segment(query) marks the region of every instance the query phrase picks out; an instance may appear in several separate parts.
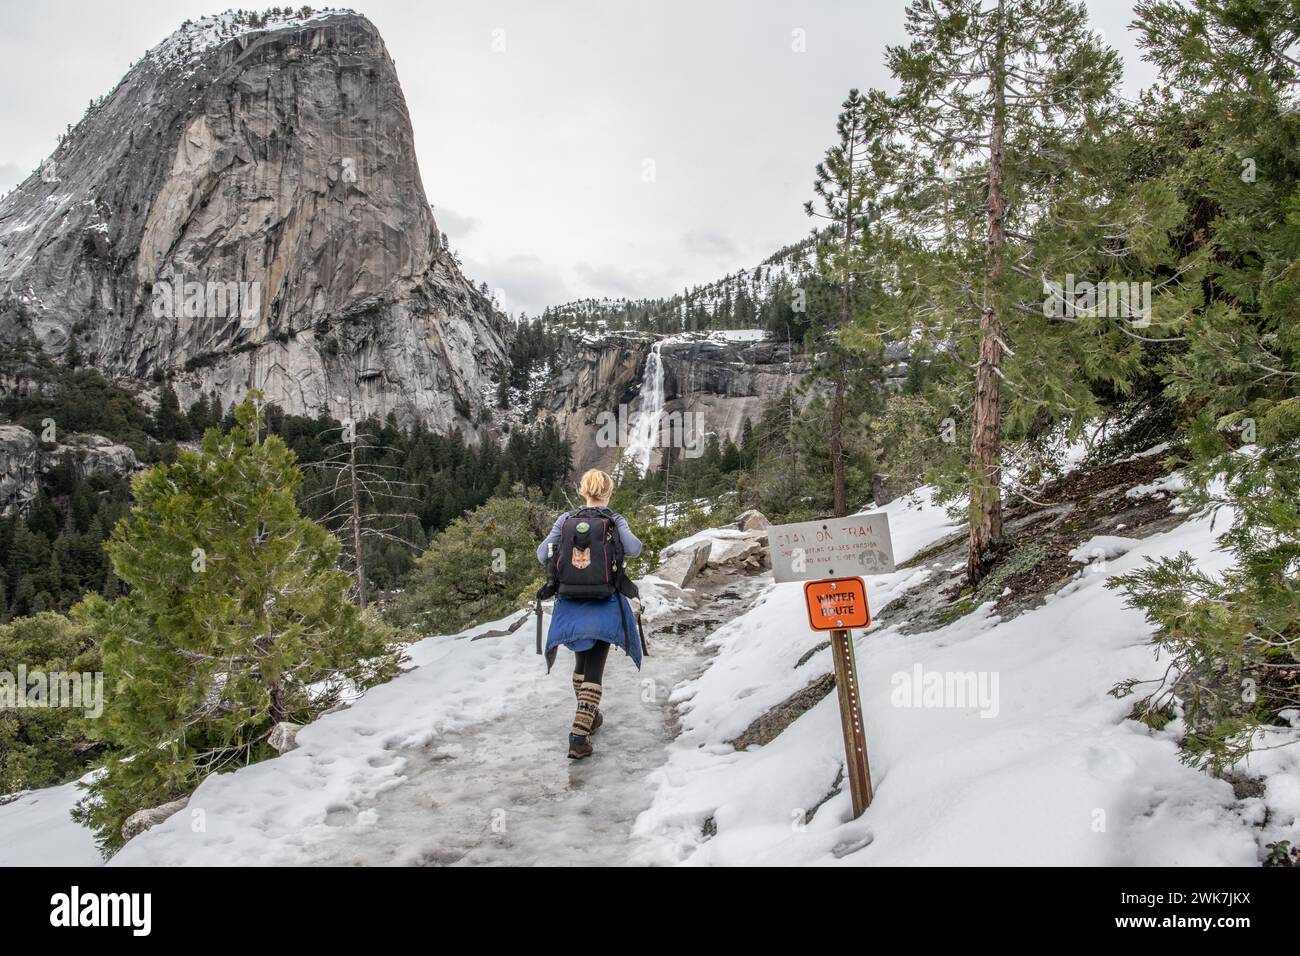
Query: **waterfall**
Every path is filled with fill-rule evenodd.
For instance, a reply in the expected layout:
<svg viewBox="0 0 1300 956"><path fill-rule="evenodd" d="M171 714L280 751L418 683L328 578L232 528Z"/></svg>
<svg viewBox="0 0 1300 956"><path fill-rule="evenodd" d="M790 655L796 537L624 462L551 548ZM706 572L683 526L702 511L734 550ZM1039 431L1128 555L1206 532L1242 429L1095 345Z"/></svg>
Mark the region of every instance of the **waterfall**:
<svg viewBox="0 0 1300 956"><path fill-rule="evenodd" d="M642 377L641 404L634 421L629 428L627 445L623 456L635 464L640 474L645 474L649 469L653 450L658 444L658 431L664 405L664 384L663 367L660 352L662 342L656 342L647 357Z"/></svg>

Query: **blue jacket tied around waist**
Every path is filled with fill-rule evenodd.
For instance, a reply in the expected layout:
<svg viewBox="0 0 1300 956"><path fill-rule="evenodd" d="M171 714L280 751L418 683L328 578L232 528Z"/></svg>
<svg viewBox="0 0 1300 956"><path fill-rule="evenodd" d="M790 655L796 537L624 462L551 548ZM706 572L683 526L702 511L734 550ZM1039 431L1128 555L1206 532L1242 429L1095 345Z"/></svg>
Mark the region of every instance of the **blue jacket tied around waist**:
<svg viewBox="0 0 1300 956"><path fill-rule="evenodd" d="M557 595L551 618L545 649L549 671L558 647L564 646L575 652L590 650L599 640L621 648L640 669L642 652L636 621L628 599L622 594L617 592L606 600L576 600ZM614 514L613 518L626 558L633 558L641 554L642 544L632 533L623 515ZM566 512L557 519L551 531L537 549L537 558L545 567L549 548L559 543L564 522L573 512Z"/></svg>

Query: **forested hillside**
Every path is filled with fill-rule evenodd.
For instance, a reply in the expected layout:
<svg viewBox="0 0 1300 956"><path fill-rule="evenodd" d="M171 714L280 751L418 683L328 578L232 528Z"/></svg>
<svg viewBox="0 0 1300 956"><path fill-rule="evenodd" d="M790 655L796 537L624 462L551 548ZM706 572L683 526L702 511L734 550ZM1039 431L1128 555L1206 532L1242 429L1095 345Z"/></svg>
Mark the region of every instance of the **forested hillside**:
<svg viewBox="0 0 1300 956"><path fill-rule="evenodd" d="M715 330L764 328L772 336L801 342L808 326L800 319L800 310L792 307L796 289L818 281L813 259L818 236L814 235L779 249L759 264L665 298L643 299L585 299L549 307L539 317L546 327L568 329L591 334L625 330L669 334L686 331L705 332Z"/></svg>
<svg viewBox="0 0 1300 956"><path fill-rule="evenodd" d="M458 516L511 487L530 488L546 497L562 484L569 469L567 443L553 428L522 429L500 439L471 446L457 430L437 435L418 423L403 430L390 415L386 422L367 420L356 424L358 466L370 476L360 496L360 514L376 532L368 568L370 585L381 590L396 587L428 540ZM79 474L73 454L39 478L36 494L24 509L11 508L0 523L0 592L5 598L0 620L45 610L68 610L87 590L115 596L119 588L101 546L130 505L130 474ZM10 351L3 361L25 382L23 393L0 399L0 414L39 435L50 420L60 433L93 433L132 448L142 463L174 461L179 446L199 441L207 427L230 428L232 415L204 399L182 411L166 381L157 386L157 405L151 411L133 391L110 382L93 369L57 366L36 352ZM282 436L306 474L298 500L305 514L342 532L341 510L351 491L338 480L338 452L349 447L342 424L332 419L286 415L273 404L265 416L268 433Z"/></svg>

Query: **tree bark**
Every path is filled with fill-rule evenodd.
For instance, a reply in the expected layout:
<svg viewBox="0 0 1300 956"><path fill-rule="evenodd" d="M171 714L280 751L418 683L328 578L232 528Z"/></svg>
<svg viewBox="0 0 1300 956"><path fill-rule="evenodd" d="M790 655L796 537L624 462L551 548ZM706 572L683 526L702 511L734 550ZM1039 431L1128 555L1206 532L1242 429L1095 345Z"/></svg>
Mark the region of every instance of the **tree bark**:
<svg viewBox="0 0 1300 956"><path fill-rule="evenodd" d="M1003 320L1002 284L1004 268L1006 202L1003 183L1006 104L1005 26L1001 1L996 12L996 42L991 79L994 101L989 154L986 252L988 257L983 307L980 322L980 339L970 453L971 495L967 574L970 585L977 585L986 575L993 550L1002 537L1000 367L1002 358Z"/></svg>
<svg viewBox="0 0 1300 956"><path fill-rule="evenodd" d="M845 409L845 367L844 358L839 356L835 379L835 389L832 410L831 433L831 450L833 473L833 503L835 516L842 517L848 514L843 439L843 425Z"/></svg>
<svg viewBox="0 0 1300 956"><path fill-rule="evenodd" d="M830 435L830 448L833 476L833 506L835 516L842 517L848 514L843 439L843 429L845 406L845 365L843 355L837 357ZM856 135L856 127L851 133L848 149L847 176L845 203L840 329L847 328L852 314L850 260L854 229L853 206L853 183Z"/></svg>

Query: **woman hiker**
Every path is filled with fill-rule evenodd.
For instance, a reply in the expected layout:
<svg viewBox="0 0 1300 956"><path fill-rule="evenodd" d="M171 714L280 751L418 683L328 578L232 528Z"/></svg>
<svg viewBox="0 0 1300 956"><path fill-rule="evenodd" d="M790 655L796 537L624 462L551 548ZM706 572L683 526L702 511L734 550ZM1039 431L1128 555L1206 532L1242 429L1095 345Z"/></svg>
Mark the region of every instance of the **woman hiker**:
<svg viewBox="0 0 1300 956"><path fill-rule="evenodd" d="M599 709L605 663L611 645L621 647L639 669L642 653L639 631L627 594L636 592L623 574L622 560L640 555L642 546L623 516L607 509L614 485L610 475L594 468L583 474L579 489L587 506L561 515L537 551L538 560L548 567L548 576L557 593L546 643L546 659L549 673L559 646L566 646L576 654L572 681L578 704L569 735L568 758L581 759L593 753L589 738L604 722Z"/></svg>

